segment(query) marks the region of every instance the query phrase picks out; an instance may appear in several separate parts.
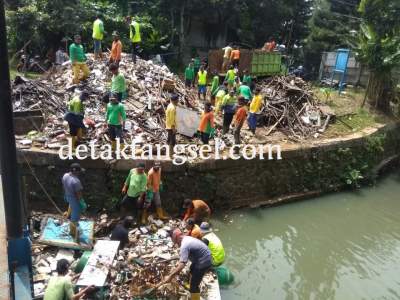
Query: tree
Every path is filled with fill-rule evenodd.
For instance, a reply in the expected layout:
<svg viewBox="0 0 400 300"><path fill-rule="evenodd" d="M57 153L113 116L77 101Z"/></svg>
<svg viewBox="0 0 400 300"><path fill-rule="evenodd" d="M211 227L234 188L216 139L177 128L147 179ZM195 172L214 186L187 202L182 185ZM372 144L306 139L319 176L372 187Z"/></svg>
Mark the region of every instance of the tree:
<svg viewBox="0 0 400 300"><path fill-rule="evenodd" d="M358 56L361 61L367 65L370 71L370 76L366 92L366 98L377 108L385 112L390 112L390 102L393 98L394 92L394 86L392 78L392 72L394 68L400 65L400 2L389 0L362 0L359 7L359 11L362 17L362 21L359 35Z"/></svg>
<svg viewBox="0 0 400 300"><path fill-rule="evenodd" d="M318 70L321 58L321 53L325 51L332 51L341 48L346 48L353 49L354 32L358 30L360 21L357 9L360 0L315 0L313 10L313 15L309 24L310 32L305 41L305 67L316 76Z"/></svg>

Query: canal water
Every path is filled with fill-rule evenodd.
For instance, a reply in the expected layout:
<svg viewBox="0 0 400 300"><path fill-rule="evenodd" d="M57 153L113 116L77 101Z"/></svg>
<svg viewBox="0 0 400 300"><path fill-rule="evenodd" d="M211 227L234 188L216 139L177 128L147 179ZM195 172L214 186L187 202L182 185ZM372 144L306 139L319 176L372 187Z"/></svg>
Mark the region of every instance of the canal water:
<svg viewBox="0 0 400 300"><path fill-rule="evenodd" d="M364 299L400 299L400 175L392 175L379 182L375 187L365 188L357 192L347 192L332 194L309 200L271 208L239 210L227 216L225 221L212 221L223 243L227 254L226 264L235 274L235 283L228 288L224 288L221 292L223 300L243 300L316 299L320 300L333 299L353 300Z"/></svg>

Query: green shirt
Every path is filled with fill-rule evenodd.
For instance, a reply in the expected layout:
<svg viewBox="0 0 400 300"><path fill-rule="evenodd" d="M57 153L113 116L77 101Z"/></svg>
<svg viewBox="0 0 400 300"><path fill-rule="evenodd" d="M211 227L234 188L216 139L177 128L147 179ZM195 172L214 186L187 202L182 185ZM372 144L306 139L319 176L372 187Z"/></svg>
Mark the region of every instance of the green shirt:
<svg viewBox="0 0 400 300"><path fill-rule="evenodd" d="M80 96L75 96L73 99L68 102L68 111L77 114L84 114L84 108L82 103L79 97Z"/></svg>
<svg viewBox="0 0 400 300"><path fill-rule="evenodd" d="M201 63L200 58L195 58L194 61L194 69L199 69L201 65Z"/></svg>
<svg viewBox="0 0 400 300"><path fill-rule="evenodd" d="M218 76L214 76L212 82L211 89L211 93L214 97L218 91L219 87L219 78Z"/></svg>
<svg viewBox="0 0 400 300"><path fill-rule="evenodd" d="M74 294L73 291L73 287L70 278L65 276L55 276L50 279L50 280L44 295L44 300L71 300Z"/></svg>
<svg viewBox="0 0 400 300"><path fill-rule="evenodd" d="M128 188L127 195L130 197L136 197L140 195L142 193L146 191L147 185L147 177L145 173L139 174L137 173L136 169L131 169L125 181L125 185L129 187Z"/></svg>
<svg viewBox="0 0 400 300"><path fill-rule="evenodd" d="M239 94L243 96L246 100L250 100L252 98L251 91L250 87L246 85L241 85L238 90Z"/></svg>
<svg viewBox="0 0 400 300"><path fill-rule="evenodd" d="M195 76L194 72L194 68L192 67L187 67L185 70L185 79L188 80L193 80Z"/></svg>
<svg viewBox="0 0 400 300"><path fill-rule="evenodd" d="M108 124L111 125L122 125L123 121L127 120L126 119L126 114L124 106L120 103L116 104L108 103L107 107L106 118Z"/></svg>
<svg viewBox="0 0 400 300"><path fill-rule="evenodd" d="M227 95L225 95L223 99L221 104L223 105L221 106L231 106L236 104L237 100L238 99L234 96L230 96L228 93Z"/></svg>
<svg viewBox="0 0 400 300"><path fill-rule="evenodd" d="M245 75L244 74L243 79L242 81L247 83L248 86L251 86L252 80L251 76L249 75Z"/></svg>
<svg viewBox="0 0 400 300"><path fill-rule="evenodd" d="M227 70L229 71L227 72L225 80L231 83L233 83L235 80L236 74L234 70L230 69L231 70Z"/></svg>
<svg viewBox="0 0 400 300"><path fill-rule="evenodd" d="M111 92L119 93L123 93L126 92L126 84L125 77L120 73L116 75L113 75L112 79Z"/></svg>
<svg viewBox="0 0 400 300"><path fill-rule="evenodd" d="M80 44L78 45L74 43L70 45L69 49L70 55L70 59L72 63L77 62L85 62L86 60L86 56L84 52L83 46Z"/></svg>

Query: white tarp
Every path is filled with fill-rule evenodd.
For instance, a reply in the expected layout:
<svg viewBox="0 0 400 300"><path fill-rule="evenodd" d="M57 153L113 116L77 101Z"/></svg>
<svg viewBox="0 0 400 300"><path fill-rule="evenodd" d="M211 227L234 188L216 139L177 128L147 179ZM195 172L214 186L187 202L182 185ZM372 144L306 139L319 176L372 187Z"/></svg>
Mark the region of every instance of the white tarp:
<svg viewBox="0 0 400 300"><path fill-rule="evenodd" d="M98 287L104 286L111 266L115 257L117 253L120 241L99 240L94 247L93 251L77 283L78 286L87 286L94 285Z"/></svg>
<svg viewBox="0 0 400 300"><path fill-rule="evenodd" d="M191 110L186 108L179 107L178 106L176 110L177 116L177 131L178 133L189 137L193 137L193 136L197 130L200 122L200 117L197 112Z"/></svg>

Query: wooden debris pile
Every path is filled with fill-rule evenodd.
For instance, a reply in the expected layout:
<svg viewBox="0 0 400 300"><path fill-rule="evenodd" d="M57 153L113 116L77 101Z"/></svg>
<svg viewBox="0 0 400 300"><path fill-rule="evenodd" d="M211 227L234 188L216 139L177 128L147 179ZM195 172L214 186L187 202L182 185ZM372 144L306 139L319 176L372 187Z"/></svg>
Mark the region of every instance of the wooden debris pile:
<svg viewBox="0 0 400 300"><path fill-rule="evenodd" d="M69 66L61 67L41 79L33 80L18 78L13 84L13 98L14 110L21 110L41 109L46 119L45 125L42 130L45 137L41 136L40 142L45 141L44 147L57 148L66 143L66 138L68 134L68 129L63 119L67 106L67 102L75 95L84 90L88 91L90 95L89 99L85 103L86 118L85 122L88 128L86 135L88 139L99 145L109 142L106 134L105 121L105 105L102 101L103 96L110 91L112 74L108 70L107 61L94 61L92 56L88 55L87 63L91 71L90 78L78 85L72 85L72 71ZM166 134L164 128L165 110L169 102L170 94L175 93L180 96L181 106L193 109L197 111L199 107L195 93L185 88L184 83L165 66L156 65L151 61L139 60L134 65L126 54L120 64L120 71L126 78L128 94L124 102L127 113L126 131L124 137L126 143L131 143L135 139L136 144L162 142L166 140Z"/></svg>
<svg viewBox="0 0 400 300"><path fill-rule="evenodd" d="M312 136L316 137L316 135L324 125L321 123L322 115L318 102L311 89L311 85L299 77L291 76L277 76L263 80L260 84L262 92L266 99L262 114L261 120L264 125L269 126L267 135L277 128L289 137L296 140L302 140Z"/></svg>

